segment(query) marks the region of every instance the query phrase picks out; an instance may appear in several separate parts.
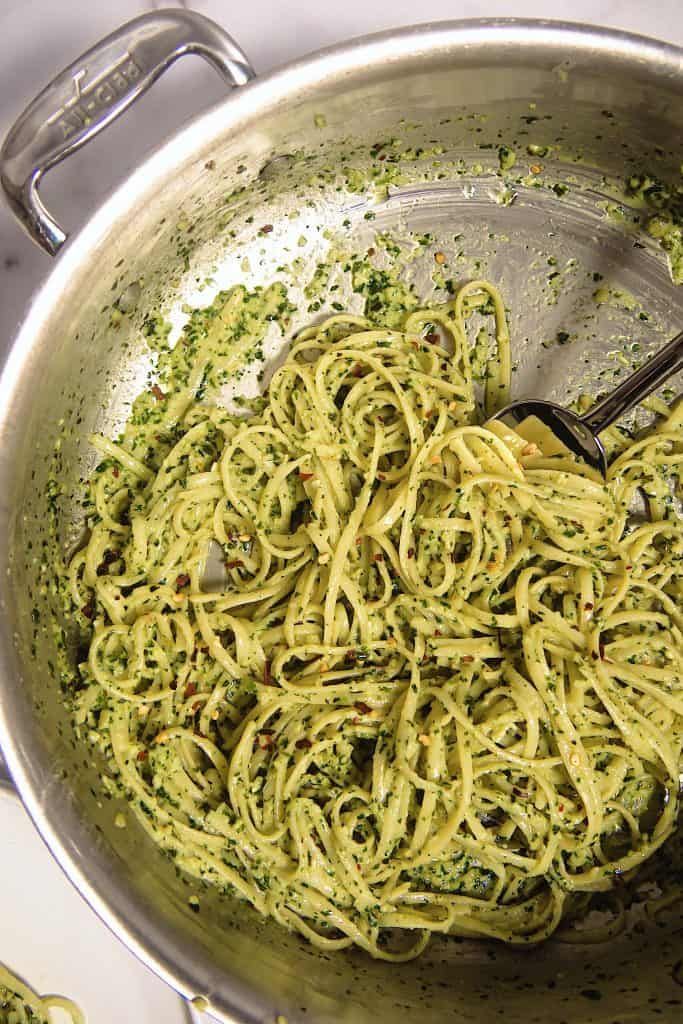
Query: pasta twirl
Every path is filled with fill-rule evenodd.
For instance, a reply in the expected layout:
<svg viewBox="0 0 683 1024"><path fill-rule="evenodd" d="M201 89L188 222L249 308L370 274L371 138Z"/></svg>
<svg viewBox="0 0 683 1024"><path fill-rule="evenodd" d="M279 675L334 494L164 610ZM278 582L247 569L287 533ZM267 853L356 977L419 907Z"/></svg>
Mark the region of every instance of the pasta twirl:
<svg viewBox="0 0 683 1024"><path fill-rule="evenodd" d="M58 995L39 996L5 967L0 964L0 1021L10 1024L49 1024L56 1019L51 1010L60 1010L60 1020L69 1020L70 1024L85 1024L85 1019L80 1009L70 1000Z"/></svg>

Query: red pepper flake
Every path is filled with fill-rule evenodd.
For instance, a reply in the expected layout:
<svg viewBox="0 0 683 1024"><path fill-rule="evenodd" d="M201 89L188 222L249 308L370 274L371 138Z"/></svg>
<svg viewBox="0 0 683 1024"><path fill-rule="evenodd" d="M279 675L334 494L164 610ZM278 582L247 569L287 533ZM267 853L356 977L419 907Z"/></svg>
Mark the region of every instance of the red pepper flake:
<svg viewBox="0 0 683 1024"><path fill-rule="evenodd" d="M146 760L148 757L148 752L145 748L145 750L140 750L137 755L137 760L141 762Z"/></svg>
<svg viewBox="0 0 683 1024"><path fill-rule="evenodd" d="M120 475L120 470L118 466L114 466L112 470L113 476L117 479Z"/></svg>
<svg viewBox="0 0 683 1024"><path fill-rule="evenodd" d="M197 691L197 686L193 681L187 684L185 691L185 698L187 699L195 695Z"/></svg>
<svg viewBox="0 0 683 1024"><path fill-rule="evenodd" d="M353 377L359 378L362 376L363 370L361 364L356 363L352 368L350 372Z"/></svg>
<svg viewBox="0 0 683 1024"><path fill-rule="evenodd" d="M379 155L377 159L380 161L384 161L386 159L386 155L387 154L383 153Z"/></svg>
<svg viewBox="0 0 683 1024"><path fill-rule="evenodd" d="M264 663L263 674L263 684L269 686L274 685L273 680L271 674L271 667L270 662L266 660Z"/></svg>
<svg viewBox="0 0 683 1024"><path fill-rule="evenodd" d="M228 569L234 569L244 565L243 561L238 559L227 561L226 566Z"/></svg>
<svg viewBox="0 0 683 1024"><path fill-rule="evenodd" d="M271 233L273 230L273 224L265 224L260 229L260 234L265 235Z"/></svg>
<svg viewBox="0 0 683 1024"><path fill-rule="evenodd" d="M202 705L203 706L201 701L195 701L193 705L192 706L192 710L193 714L195 714L202 709Z"/></svg>
<svg viewBox="0 0 683 1024"><path fill-rule="evenodd" d="M311 472L303 472L299 468L298 474L301 481L304 482L309 480L313 478L315 474Z"/></svg>
<svg viewBox="0 0 683 1024"><path fill-rule="evenodd" d="M374 256L376 251L374 247L370 247L367 251L367 256L370 257Z"/></svg>
<svg viewBox="0 0 683 1024"><path fill-rule="evenodd" d="M384 561L384 557L382 553L373 555L373 562L377 563L382 562Z"/></svg>
<svg viewBox="0 0 683 1024"><path fill-rule="evenodd" d="M594 603L592 602L586 602L584 605L584 609L587 611L592 611L594 608Z"/></svg>
<svg viewBox="0 0 683 1024"><path fill-rule="evenodd" d="M156 383L151 389L151 394L159 401L163 401L166 397L166 395Z"/></svg>
<svg viewBox="0 0 683 1024"><path fill-rule="evenodd" d="M305 737L301 739L297 740L295 745L297 749L310 749L313 745L311 741Z"/></svg>
<svg viewBox="0 0 683 1024"><path fill-rule="evenodd" d="M82 606L81 611L84 616L89 619L93 619L95 612L95 608L93 599L91 598L86 604Z"/></svg>
<svg viewBox="0 0 683 1024"><path fill-rule="evenodd" d="M383 473L378 472L377 475L377 476L380 481L384 481L386 479L386 475Z"/></svg>
<svg viewBox="0 0 683 1024"><path fill-rule="evenodd" d="M362 714L366 714L371 713L372 709L368 704L362 701L357 701L359 702L354 702L354 706L358 712Z"/></svg>
<svg viewBox="0 0 683 1024"><path fill-rule="evenodd" d="M411 549L410 547L407 552L407 556L410 560L414 557L415 553L415 549L411 547Z"/></svg>
<svg viewBox="0 0 683 1024"><path fill-rule="evenodd" d="M626 565L625 568L626 571L631 571L633 567L632 565Z"/></svg>
<svg viewBox="0 0 683 1024"><path fill-rule="evenodd" d="M264 750L269 748L274 745L273 730L264 729L257 733L257 743L260 749Z"/></svg>
<svg viewBox="0 0 683 1024"><path fill-rule="evenodd" d="M440 637L443 635L441 630L436 629L434 632L434 637Z"/></svg>
<svg viewBox="0 0 683 1024"><path fill-rule="evenodd" d="M466 663L471 663L474 661L474 657L470 655L465 655L462 657L462 661Z"/></svg>
<svg viewBox="0 0 683 1024"><path fill-rule="evenodd" d="M559 804L557 809L559 813L563 813L564 811L564 804Z"/></svg>
<svg viewBox="0 0 683 1024"><path fill-rule="evenodd" d="M428 332L424 337L427 342L433 344L438 344L440 340L438 333L434 332Z"/></svg>
<svg viewBox="0 0 683 1024"><path fill-rule="evenodd" d="M175 586L176 584L176 591L179 591L185 587L190 583L190 576L187 574L181 574L176 577Z"/></svg>

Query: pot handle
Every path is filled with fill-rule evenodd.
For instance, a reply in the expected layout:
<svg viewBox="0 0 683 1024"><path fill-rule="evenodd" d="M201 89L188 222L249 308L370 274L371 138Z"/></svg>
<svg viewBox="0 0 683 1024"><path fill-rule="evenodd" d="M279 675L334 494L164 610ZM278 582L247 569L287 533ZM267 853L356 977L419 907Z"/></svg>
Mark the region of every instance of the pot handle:
<svg viewBox="0 0 683 1024"><path fill-rule="evenodd" d="M51 255L56 255L68 236L41 203L37 186L43 174L93 138L143 94L165 70L181 56L193 53L204 58L216 68L231 86L246 84L255 74L247 58L232 38L210 19L189 10L174 9L150 12L130 21L100 42L65 69L39 94L20 116L7 135L0 151L0 182L13 212L33 240Z"/></svg>

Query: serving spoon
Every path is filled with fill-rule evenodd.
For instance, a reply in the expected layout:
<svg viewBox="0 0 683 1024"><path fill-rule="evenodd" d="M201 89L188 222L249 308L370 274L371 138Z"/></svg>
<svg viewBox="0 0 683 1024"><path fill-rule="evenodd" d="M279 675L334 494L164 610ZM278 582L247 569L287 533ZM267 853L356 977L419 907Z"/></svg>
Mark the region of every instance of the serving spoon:
<svg viewBox="0 0 683 1024"><path fill-rule="evenodd" d="M607 468L606 454L599 438L601 432L648 395L661 383L683 366L683 331L653 357L609 394L582 416L550 401L527 399L514 401L495 414L491 419L500 422L523 435L524 425L532 429L535 435L552 436L561 449L568 450L605 476ZM555 454L547 450L546 454Z"/></svg>

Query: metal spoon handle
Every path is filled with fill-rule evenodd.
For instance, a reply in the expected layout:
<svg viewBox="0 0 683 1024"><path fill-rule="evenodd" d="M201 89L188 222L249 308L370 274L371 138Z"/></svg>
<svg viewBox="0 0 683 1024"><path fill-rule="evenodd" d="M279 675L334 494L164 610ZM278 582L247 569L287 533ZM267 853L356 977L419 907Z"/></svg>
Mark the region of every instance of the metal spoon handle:
<svg viewBox="0 0 683 1024"><path fill-rule="evenodd" d="M648 395L661 383L683 366L683 333L682 331L651 359L581 417L581 421L595 436Z"/></svg>

